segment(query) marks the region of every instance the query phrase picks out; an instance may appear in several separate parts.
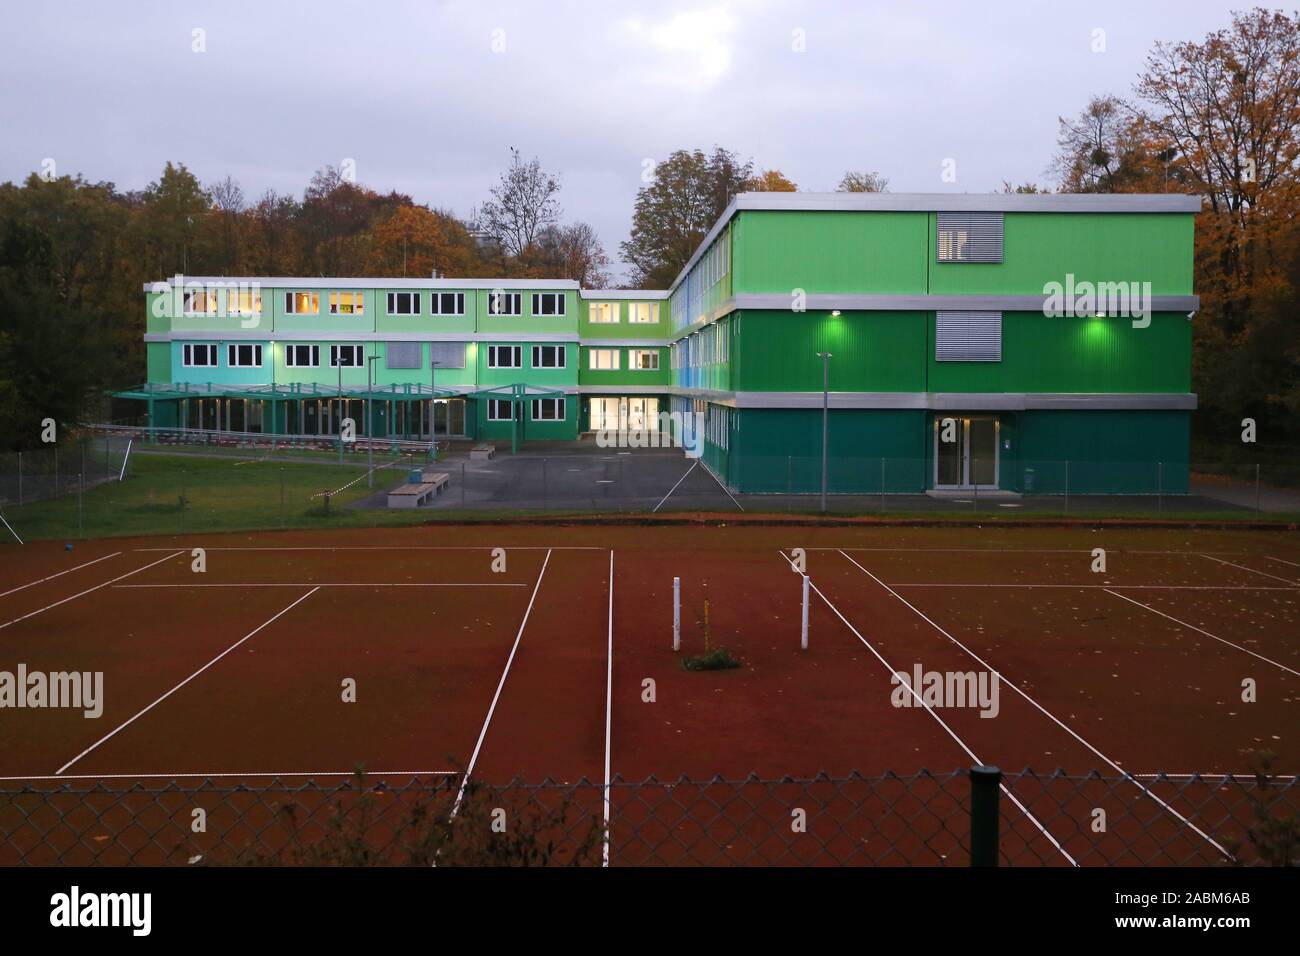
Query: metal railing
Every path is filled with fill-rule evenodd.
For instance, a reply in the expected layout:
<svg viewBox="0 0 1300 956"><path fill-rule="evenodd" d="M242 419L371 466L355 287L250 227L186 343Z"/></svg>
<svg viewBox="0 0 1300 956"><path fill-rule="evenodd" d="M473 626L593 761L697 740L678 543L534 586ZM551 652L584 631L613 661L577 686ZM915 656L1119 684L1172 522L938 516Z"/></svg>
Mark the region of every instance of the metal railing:
<svg viewBox="0 0 1300 956"><path fill-rule="evenodd" d="M1017 773L1004 775L992 767L950 773L836 777L626 781L463 786L460 774L382 782L358 776L335 783L271 781L248 784L205 780L197 784L93 783L7 787L0 791L0 865L320 865L980 865L1300 865L1300 788L1294 779L1265 776L1118 776Z"/></svg>

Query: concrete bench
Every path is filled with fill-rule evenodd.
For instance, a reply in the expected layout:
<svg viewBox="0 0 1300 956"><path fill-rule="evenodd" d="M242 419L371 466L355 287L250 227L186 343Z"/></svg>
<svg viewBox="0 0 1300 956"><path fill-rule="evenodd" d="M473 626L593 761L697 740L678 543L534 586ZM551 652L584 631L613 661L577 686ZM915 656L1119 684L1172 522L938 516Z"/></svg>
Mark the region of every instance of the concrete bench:
<svg viewBox="0 0 1300 956"><path fill-rule="evenodd" d="M400 486L388 492L387 499L387 507L400 509L405 508L413 509L428 502L437 492L438 486L431 483L408 484Z"/></svg>
<svg viewBox="0 0 1300 956"><path fill-rule="evenodd" d="M435 493L441 493L450 482L450 474L448 473L425 470L421 476L422 482L435 486Z"/></svg>
<svg viewBox="0 0 1300 956"><path fill-rule="evenodd" d="M474 446L470 452L471 460L488 460L494 457L495 453L495 446L486 443Z"/></svg>

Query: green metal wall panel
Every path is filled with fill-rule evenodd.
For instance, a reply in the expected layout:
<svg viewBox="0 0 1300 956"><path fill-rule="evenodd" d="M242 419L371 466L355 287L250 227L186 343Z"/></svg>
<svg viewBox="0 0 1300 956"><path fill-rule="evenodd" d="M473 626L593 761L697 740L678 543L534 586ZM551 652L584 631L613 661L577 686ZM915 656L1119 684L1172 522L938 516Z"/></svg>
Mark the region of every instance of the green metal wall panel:
<svg viewBox="0 0 1300 956"><path fill-rule="evenodd" d="M929 343L926 347L928 392L1183 392L1190 391L1192 325L1183 313L1154 314L1147 328L1134 328L1129 318L1055 318L1036 313L1005 312L1002 320L1002 362L936 362L934 343L934 313L926 313Z"/></svg>
<svg viewBox="0 0 1300 956"><path fill-rule="evenodd" d="M1038 493L1060 493L1068 489L1071 494L1153 494L1160 491L1177 495L1188 491L1190 413L1173 411L1028 411L1017 414L1018 448L1013 447L1013 478L1008 486L1013 490ZM1024 487L1028 479L1033 488Z"/></svg>
<svg viewBox="0 0 1300 956"><path fill-rule="evenodd" d="M521 297L522 316L496 316L488 314L488 299L493 291L489 289L478 289L477 294L477 331L490 334L527 332L534 333L577 333L578 326L579 300L576 290L540 290L516 289L502 290L511 293L518 292ZM561 316L532 315L532 295L534 291L543 292L562 291L565 297L565 314Z"/></svg>
<svg viewBox="0 0 1300 956"><path fill-rule="evenodd" d="M641 370L629 368L629 348L619 348L620 369L616 370L594 370L589 367L589 357L590 347L583 346L580 350L580 363L577 380L579 385L625 386L650 388L671 384L671 374L669 349L665 347L658 348L659 358L659 370ZM601 346L603 350L613 346Z"/></svg>
<svg viewBox="0 0 1300 956"><path fill-rule="evenodd" d="M932 314L917 312L845 312L837 317L824 312L802 313L748 310L732 315L738 331L731 337L731 387L737 391L821 391L823 386L822 361L816 353L830 351L830 390L835 391L925 391L927 322L933 322Z"/></svg>
<svg viewBox="0 0 1300 956"><path fill-rule="evenodd" d="M1154 295L1191 295L1194 217L1188 214L1046 213L1008 213L1004 215L1004 260L1001 264L935 262L934 241L938 215L930 213L925 261L930 268L929 289L930 294L1043 294L1043 285L1051 280L1065 284L1067 273L1073 274L1076 282L1151 282Z"/></svg>
<svg viewBox="0 0 1300 956"><path fill-rule="evenodd" d="M146 344L147 382L162 384L172 382L172 343L150 343Z"/></svg>
<svg viewBox="0 0 1300 956"><path fill-rule="evenodd" d="M645 300L601 299L578 299L578 333L584 339L613 339L624 338L669 340L671 333L671 314L668 300ZM657 307L658 321L654 323L629 322L631 303L649 304ZM603 303L617 306L619 319L617 323L594 323L590 321L591 306Z"/></svg>
<svg viewBox="0 0 1300 956"><path fill-rule="evenodd" d="M734 292L739 293L792 293L796 288L810 292L922 294L926 292L927 213L898 212L864 213L822 211L743 211L734 220Z"/></svg>

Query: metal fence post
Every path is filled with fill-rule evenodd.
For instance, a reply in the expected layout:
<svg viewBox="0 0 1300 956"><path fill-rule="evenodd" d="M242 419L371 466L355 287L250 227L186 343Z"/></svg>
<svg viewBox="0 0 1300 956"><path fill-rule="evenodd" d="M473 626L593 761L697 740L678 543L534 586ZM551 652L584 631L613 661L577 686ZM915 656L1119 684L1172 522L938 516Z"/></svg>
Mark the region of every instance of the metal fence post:
<svg viewBox="0 0 1300 956"><path fill-rule="evenodd" d="M1257 462L1255 466L1255 472L1256 512L1261 513L1260 481L1260 466Z"/></svg>
<svg viewBox="0 0 1300 956"><path fill-rule="evenodd" d="M280 522L283 527L285 523L285 497L284 474L284 466L280 466Z"/></svg>
<svg viewBox="0 0 1300 956"><path fill-rule="evenodd" d="M1163 513L1163 462L1157 462L1157 486L1158 512Z"/></svg>
<svg viewBox="0 0 1300 956"><path fill-rule="evenodd" d="M21 507L23 503L23 487L22 454L20 451L17 455L18 462L17 465L18 489L17 495L18 499L18 505Z"/></svg>
<svg viewBox="0 0 1300 956"><path fill-rule="evenodd" d="M999 860L1000 786L1002 774L999 768L990 766L977 766L970 769L971 792L970 815L970 866L975 867L997 867Z"/></svg>
<svg viewBox="0 0 1300 956"><path fill-rule="evenodd" d="M1069 488L1070 466L1069 460L1065 460L1065 512L1069 514Z"/></svg>
<svg viewBox="0 0 1300 956"><path fill-rule="evenodd" d="M83 501L84 479L84 470L78 477L78 537L83 537Z"/></svg>

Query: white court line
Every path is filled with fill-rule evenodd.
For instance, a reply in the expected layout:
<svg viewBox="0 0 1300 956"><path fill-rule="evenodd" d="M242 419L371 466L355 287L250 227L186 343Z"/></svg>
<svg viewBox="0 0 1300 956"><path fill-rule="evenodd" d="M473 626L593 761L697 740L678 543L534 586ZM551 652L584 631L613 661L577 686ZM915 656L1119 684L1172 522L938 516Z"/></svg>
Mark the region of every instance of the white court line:
<svg viewBox="0 0 1300 956"><path fill-rule="evenodd" d="M1270 659L1247 648L1217 636L1196 626L1176 618L1148 605L1106 588L1112 595L1161 616L1182 626L1193 630L1205 636L1241 651L1294 675L1300 678L1300 672Z"/></svg>
<svg viewBox="0 0 1300 956"><path fill-rule="evenodd" d="M491 582L467 583L421 582L395 583L376 582L372 583L356 582L323 583L307 582L296 583L290 582L252 582L197 582L195 583L156 583L115 585L114 589L145 588L211 588L234 587L241 588L308 587L329 588L333 587L384 588L406 587L421 588L447 587L452 588L498 587L525 587L526 583Z"/></svg>
<svg viewBox="0 0 1300 956"><path fill-rule="evenodd" d="M1272 556L1263 556L1268 560L1269 560L1295 567L1300 567L1300 564Z"/></svg>
<svg viewBox="0 0 1300 956"><path fill-rule="evenodd" d="M345 771L309 771L254 772L148 773L122 773L108 774L0 776L0 782L31 781L115 780L124 779L132 780L159 779L224 778L325 777L353 777L358 772L354 769ZM386 776L456 776L460 772L453 770L388 770L384 771L365 771L365 778L370 778Z"/></svg>
<svg viewBox="0 0 1300 956"><path fill-rule="evenodd" d="M614 551L610 549L608 624L607 669L604 778L604 830L602 867L608 867L610 863L611 762L612 671L613 637L614 556Z"/></svg>
<svg viewBox="0 0 1300 956"><path fill-rule="evenodd" d="M430 550L437 551L447 550L462 551L490 551L499 546L284 546L250 546L246 547L206 547L205 551L258 551L273 552L296 551L377 551L407 550L420 551ZM603 550L608 549L598 546L506 546L506 551ZM138 552L153 552L171 550L167 548L134 548Z"/></svg>
<svg viewBox="0 0 1300 956"><path fill-rule="evenodd" d="M1004 682L1028 702L1117 772L1130 777L1122 768L1026 693L1016 684L1004 676L877 577L847 554L841 552L842 556L924 620L969 656L998 677L999 682ZM1133 783L1148 796L1198 834L1228 859L1235 860L1234 856L1207 834L1168 804L1152 793L1134 778Z"/></svg>
<svg viewBox="0 0 1300 956"><path fill-rule="evenodd" d="M113 584L128 577L155 566L185 553L184 551L177 551L163 558L90 588L34 611L11 620L0 625L1 629L24 620L85 595Z"/></svg>
<svg viewBox="0 0 1300 956"><path fill-rule="evenodd" d="M219 654L151 703L70 760L56 771L56 775L60 775L72 765L107 741L218 662L231 652L316 592L316 587L304 594Z"/></svg>
<svg viewBox="0 0 1300 956"><path fill-rule="evenodd" d="M966 553L1015 554L1091 554L1091 548L1072 549L992 548L910 548L888 547L829 547L807 547L806 551L843 551L893 553ZM1153 550L1134 550L1111 548L1111 553L1134 554L1186 555L1231 554L1235 555L1244 553L1237 551L1208 552L1202 551Z"/></svg>
<svg viewBox="0 0 1300 956"><path fill-rule="evenodd" d="M659 509L677 489L680 485L695 469L700 463L700 459L697 458L682 476L669 491L652 510L652 513L656 513Z"/></svg>
<svg viewBox="0 0 1300 956"><path fill-rule="evenodd" d="M808 583L813 591L885 667L891 675L898 673L894 668L839 610L809 577ZM916 700L974 762L977 766L985 766L984 762L948 725L907 681L899 685L906 687ZM1005 785L1000 783L1000 791L1008 797L1027 818L1073 866L1078 867L1078 863L1046 828ZM782 551L777 551L790 566L792 571L796 570L794 562Z"/></svg>
<svg viewBox="0 0 1300 956"><path fill-rule="evenodd" d="M1300 584L1291 587L1269 586L1159 585L1137 584L1126 585L1092 584L1043 584L988 582L962 583L913 582L891 582L888 586L911 588L1011 588L1034 589L1111 589L1163 590L1228 591L1242 590L1249 591L1288 591L1300 589Z"/></svg>
<svg viewBox="0 0 1300 956"><path fill-rule="evenodd" d="M521 641L523 633L532 610L552 552L548 550L540 571L527 607L489 708L472 755L461 782L449 819L454 820L459 810L464 794L483 744L493 715Z"/></svg>
<svg viewBox="0 0 1300 956"><path fill-rule="evenodd" d="M118 551L101 557L74 567L56 573L43 578L0 593L0 598L36 585L49 581L61 576L81 569L119 555L123 552Z"/></svg>
<svg viewBox="0 0 1300 956"><path fill-rule="evenodd" d="M1275 580L1284 582L1293 586L1300 586L1300 582L1264 572L1215 557L1204 553L1199 555L1217 563L1243 570Z"/></svg>

